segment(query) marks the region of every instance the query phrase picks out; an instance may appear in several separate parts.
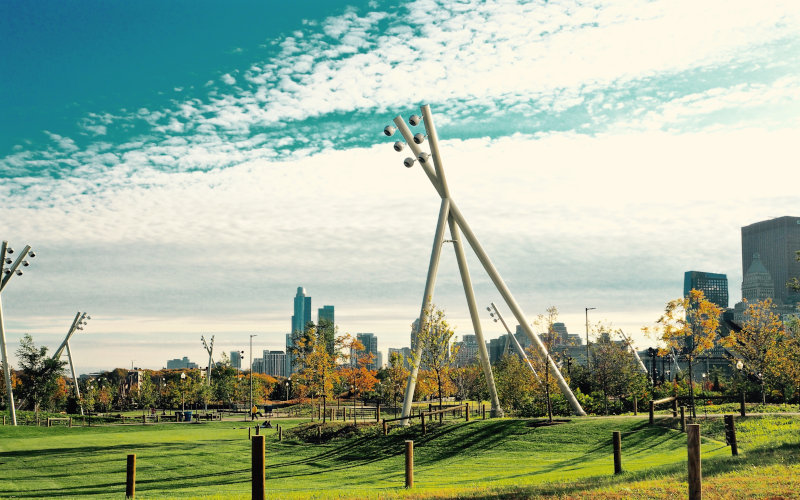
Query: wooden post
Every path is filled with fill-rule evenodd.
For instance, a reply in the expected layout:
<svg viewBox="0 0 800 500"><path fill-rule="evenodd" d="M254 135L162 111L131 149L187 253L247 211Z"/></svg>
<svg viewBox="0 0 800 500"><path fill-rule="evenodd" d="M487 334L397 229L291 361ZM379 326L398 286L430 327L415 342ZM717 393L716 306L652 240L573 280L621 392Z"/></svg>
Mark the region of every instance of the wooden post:
<svg viewBox="0 0 800 500"><path fill-rule="evenodd" d="M746 412L745 403L746 405L745 394L743 390L742 392L740 404L740 414L741 418L746 416Z"/></svg>
<svg viewBox="0 0 800 500"><path fill-rule="evenodd" d="M253 438L251 447L252 451L251 455L252 477L251 481L252 485L252 493L251 498L254 500L265 500L265 437L260 435Z"/></svg>
<svg viewBox="0 0 800 500"><path fill-rule="evenodd" d="M613 443L614 465L614 474L622 474L621 453L621 435L620 431L613 431Z"/></svg>
<svg viewBox="0 0 800 500"><path fill-rule="evenodd" d="M467 402L465 416L465 421L468 422L470 421L470 407L468 403Z"/></svg>
<svg viewBox="0 0 800 500"><path fill-rule="evenodd" d="M485 405L483 402L481 406L482 419L485 420L486 418Z"/></svg>
<svg viewBox="0 0 800 500"><path fill-rule="evenodd" d="M672 402L672 413L673 418L676 418L677 416L678 408L678 404L677 399L674 399Z"/></svg>
<svg viewBox="0 0 800 500"><path fill-rule="evenodd" d="M388 435L388 428L386 420L384 419L382 423L383 431L383 435Z"/></svg>
<svg viewBox="0 0 800 500"><path fill-rule="evenodd" d="M317 437L318 441L321 441L321 426L317 427Z"/></svg>
<svg viewBox="0 0 800 500"><path fill-rule="evenodd" d="M738 456L738 448L735 429L734 416L732 415L725 415L724 418L726 430L726 435L728 443L731 447L732 456Z"/></svg>
<svg viewBox="0 0 800 500"><path fill-rule="evenodd" d="M405 487L408 489L413 488L414 477L413 467L414 469L413 446L413 440L405 440Z"/></svg>
<svg viewBox="0 0 800 500"><path fill-rule="evenodd" d="M46 427L51 427L51 420L48 416L47 420Z"/></svg>
<svg viewBox="0 0 800 500"><path fill-rule="evenodd" d="M278 440L281 441L282 441L282 427L278 427Z"/></svg>
<svg viewBox="0 0 800 500"><path fill-rule="evenodd" d="M633 415L636 416L638 415L638 398L635 396L634 395L633 402Z"/></svg>
<svg viewBox="0 0 800 500"><path fill-rule="evenodd" d="M142 424L145 425L146 423L146 415L143 414L142 417Z"/></svg>
<svg viewBox="0 0 800 500"><path fill-rule="evenodd" d="M649 404L649 422L650 424L654 424L654 401L650 399Z"/></svg>
<svg viewBox="0 0 800 500"><path fill-rule="evenodd" d="M128 454L127 457L127 461L126 488L126 499L131 499L135 498L136 467L136 454Z"/></svg>
<svg viewBox="0 0 800 500"><path fill-rule="evenodd" d="M680 418L681 432L686 432L686 423L685 410L685 406L681 404L680 409Z"/></svg>
<svg viewBox="0 0 800 500"><path fill-rule="evenodd" d="M258 425L254 426L255 428L255 434L256 436L260 435L260 427Z"/></svg>
<svg viewBox="0 0 800 500"><path fill-rule="evenodd" d="M426 421L424 412L421 416L422 426L422 431L423 435L426 435Z"/></svg>
<svg viewBox="0 0 800 500"><path fill-rule="evenodd" d="M698 500L702 499L702 478L700 448L700 428L699 424L689 424L687 428L688 466L689 500Z"/></svg>
<svg viewBox="0 0 800 500"><path fill-rule="evenodd" d="M380 416L381 410L380 403L378 403L376 409L376 422L380 422Z"/></svg>
<svg viewBox="0 0 800 500"><path fill-rule="evenodd" d="M253 428L248 427L248 439L252 439L252 433L251 435L252 429Z"/></svg>
<svg viewBox="0 0 800 500"><path fill-rule="evenodd" d="M72 417L69 417L68 424L71 429L72 427Z"/></svg>

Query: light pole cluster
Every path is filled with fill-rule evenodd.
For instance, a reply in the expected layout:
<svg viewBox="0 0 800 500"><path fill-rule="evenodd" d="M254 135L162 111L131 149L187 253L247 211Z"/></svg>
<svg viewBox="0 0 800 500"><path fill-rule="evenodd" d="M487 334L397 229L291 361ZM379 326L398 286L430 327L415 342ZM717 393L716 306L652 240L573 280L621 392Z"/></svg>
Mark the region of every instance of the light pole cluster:
<svg viewBox="0 0 800 500"><path fill-rule="evenodd" d="M59 360L65 348L67 352L70 367L75 391L76 398L78 402L81 414L82 416L84 413L80 398L81 398L77 379L70 348L69 341L76 330L83 330L87 323L91 318L86 312L82 312L78 311L61 346L57 349L53 356L53 360Z"/></svg>
<svg viewBox="0 0 800 500"><path fill-rule="evenodd" d="M421 107L422 116L412 115L406 123L401 116L394 117L393 124L384 128L384 134L391 137L398 131L413 154L402 162L408 169L418 163L441 199L439 214L428 271L419 320L419 329L423 329L427 319L427 312L432 301L434 288L442 246L445 241L445 227L448 226L474 330L478 343L478 352L489 392L493 416L503 416L496 389L493 375L483 335L461 236L462 231L464 237L514 316L543 358L548 360L555 374L559 387L576 414L581 415L585 413L541 341L533 331L521 309L452 198L445 178L436 129L434 125L431 110L427 104ZM407 383L402 416L409 417L419 369L418 363L413 363ZM412 133L408 125L413 127L424 124L425 133ZM401 152L405 146L401 140L393 143L394 151ZM416 359L420 358L423 345L419 342L416 348ZM423 151L421 147L426 141L429 145L430 153ZM409 421L406 417L403 423L408 426Z"/></svg>
<svg viewBox="0 0 800 500"><path fill-rule="evenodd" d="M2 307L2 292L5 288L10 280L14 276L20 276L24 274L20 267L28 267L29 263L26 258L34 258L35 254L29 245L25 246L15 259L9 256L14 254L14 250L9 246L7 241L3 241L0 245L0 350L2 354L3 369L7 395L8 404L10 411L12 425L16 426L17 424L10 368L8 356Z"/></svg>

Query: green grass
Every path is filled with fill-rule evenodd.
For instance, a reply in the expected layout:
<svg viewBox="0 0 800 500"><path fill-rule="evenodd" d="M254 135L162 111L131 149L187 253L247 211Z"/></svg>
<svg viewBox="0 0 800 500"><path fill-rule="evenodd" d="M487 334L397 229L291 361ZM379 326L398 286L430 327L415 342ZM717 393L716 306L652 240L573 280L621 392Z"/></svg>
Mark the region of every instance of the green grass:
<svg viewBox="0 0 800 500"><path fill-rule="evenodd" d="M303 438L315 440L316 428L304 429L297 420L283 422L285 440L278 443L274 429L267 430L267 489L269 498L532 498L552 496L563 498L665 498L686 496L686 436L667 426L676 422L663 418L658 426L649 426L645 418L580 418L555 426L535 426L532 420L503 419L431 425L427 436L421 436L419 426L395 430L383 437L376 426L347 429L328 427L321 443L307 443ZM137 454L137 498L250 498L250 444L244 422L224 422L196 424L133 425L84 428L0 427L0 498L120 498L124 493L126 455ZM788 416L736 419L741 457L730 457L730 450L725 444L721 418L702 422L704 482L710 498L760 497L757 479L771 477L771 484L762 488L764 496L799 489L800 419ZM415 489L404 490L404 440L415 440ZM614 477L610 434L617 429L622 432L624 475Z"/></svg>

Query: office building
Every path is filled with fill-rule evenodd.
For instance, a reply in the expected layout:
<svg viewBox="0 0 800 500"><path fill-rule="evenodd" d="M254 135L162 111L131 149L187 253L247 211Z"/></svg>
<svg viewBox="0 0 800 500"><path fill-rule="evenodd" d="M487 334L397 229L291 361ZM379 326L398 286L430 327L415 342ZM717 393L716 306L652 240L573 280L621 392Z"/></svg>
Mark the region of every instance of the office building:
<svg viewBox="0 0 800 500"><path fill-rule="evenodd" d="M351 351L351 365L355 366L357 362L357 359L372 354L371 361L366 366L367 369L372 370L376 370L378 366L378 338L372 333L357 333L356 336L357 340L364 346L364 350Z"/></svg>
<svg viewBox="0 0 800 500"><path fill-rule="evenodd" d="M695 271L687 271L684 275L684 281L683 296L686 297L692 289L698 290L703 292L706 299L724 309L728 307L729 297L727 276L723 274Z"/></svg>
<svg viewBox="0 0 800 500"><path fill-rule="evenodd" d="M181 359L177 359L168 360L166 368L169 369L195 369L199 367L196 363L192 362L185 356Z"/></svg>
<svg viewBox="0 0 800 500"><path fill-rule="evenodd" d="M311 320L311 297L306 295L305 289L302 287L298 287L296 295L294 299L293 308L293 314L291 322L291 332L303 332L306 326Z"/></svg>
<svg viewBox="0 0 800 500"><path fill-rule="evenodd" d="M454 363L456 367L461 367L476 363L478 362L478 349L479 347L476 335L472 334L468 334L463 336L461 341L455 342L454 345L458 347L455 357Z"/></svg>
<svg viewBox="0 0 800 500"><path fill-rule="evenodd" d="M276 377L286 377L286 355L284 351L264 350L262 354L264 373Z"/></svg>
<svg viewBox="0 0 800 500"><path fill-rule="evenodd" d="M252 361L252 371L253 373L257 373L264 374L264 359L262 358L254 358Z"/></svg>
<svg viewBox="0 0 800 500"><path fill-rule="evenodd" d="M795 306L800 300L800 293L795 292L785 285L791 278L800 276L800 263L796 259L796 253L800 248L800 217L784 216L755 223L741 228L742 246L742 271L744 276L753 263L754 256L758 253L759 259L771 278L774 286L774 293L773 302L779 306L786 305Z"/></svg>
<svg viewBox="0 0 800 500"><path fill-rule="evenodd" d="M242 356L241 351L230 351L230 359L231 367L240 370L242 369Z"/></svg>
<svg viewBox="0 0 800 500"><path fill-rule="evenodd" d="M286 341L285 346L286 346L285 367L284 372L287 377L299 370L295 363L296 357L292 352L294 345L292 337L292 334L287 333L285 336Z"/></svg>
<svg viewBox="0 0 800 500"><path fill-rule="evenodd" d="M329 322L331 325L335 324L335 313L333 305L326 305L318 309L318 314L317 325L325 321Z"/></svg>

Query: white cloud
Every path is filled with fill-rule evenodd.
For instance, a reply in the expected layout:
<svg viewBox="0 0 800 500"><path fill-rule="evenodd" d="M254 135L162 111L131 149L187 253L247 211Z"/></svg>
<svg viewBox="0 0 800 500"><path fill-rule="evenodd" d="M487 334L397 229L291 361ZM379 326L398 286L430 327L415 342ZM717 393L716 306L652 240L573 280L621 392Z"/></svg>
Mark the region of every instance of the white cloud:
<svg viewBox="0 0 800 500"><path fill-rule="evenodd" d="M223 75L222 74L221 80L227 85L234 85L236 82L236 80L231 74L227 73Z"/></svg>

